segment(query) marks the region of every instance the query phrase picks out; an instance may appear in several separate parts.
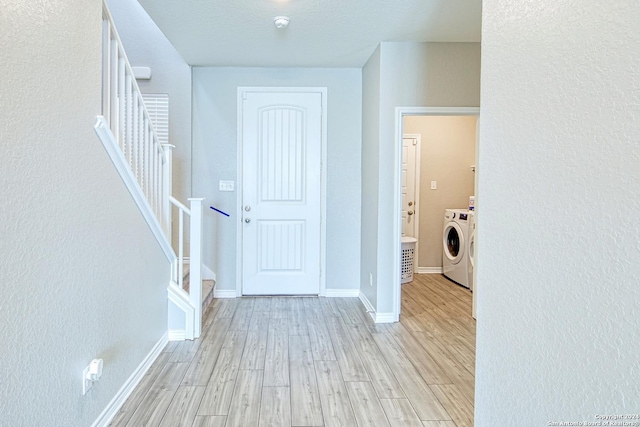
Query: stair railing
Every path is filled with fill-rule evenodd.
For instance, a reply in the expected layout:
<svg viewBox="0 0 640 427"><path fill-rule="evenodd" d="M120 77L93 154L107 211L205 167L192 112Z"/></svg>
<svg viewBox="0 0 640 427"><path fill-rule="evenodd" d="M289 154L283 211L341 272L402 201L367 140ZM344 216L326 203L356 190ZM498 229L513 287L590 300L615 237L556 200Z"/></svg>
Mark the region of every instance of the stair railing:
<svg viewBox="0 0 640 427"><path fill-rule="evenodd" d="M202 198L189 198L190 209L171 196L172 168L172 145L160 143L145 105L140 90L107 6L103 0L103 46L102 115L98 117L95 129L113 162L172 266L172 274L169 289L186 313L193 311L193 316L188 315L184 337L191 339L199 337L201 332L202 314ZM189 240L190 288L188 294L183 289L183 266L186 259L184 251L184 235L185 213L189 220ZM172 242L172 206L177 206L179 214L179 242ZM177 246L178 256L174 253Z"/></svg>
<svg viewBox="0 0 640 427"><path fill-rule="evenodd" d="M167 177L163 175L167 172L163 166L165 162L165 152L159 141L147 111L133 72L107 6L103 1L103 76L102 115L115 138L135 178L154 213L165 230L169 221L163 207L169 203L163 191L163 185Z"/></svg>
<svg viewBox="0 0 640 427"><path fill-rule="evenodd" d="M173 197L170 197L170 203L178 211L178 236L177 241L172 240L172 246L177 252L177 257L172 266L172 281L181 289L188 293L190 302L195 309L195 319L202 319L202 270L201 266L202 258L202 206L203 198L189 198L190 206L189 208ZM184 276L184 267L185 263L189 263L189 290L185 289ZM189 244L189 256L187 257L185 253L185 230L188 226ZM195 322L195 337L200 335L201 322Z"/></svg>

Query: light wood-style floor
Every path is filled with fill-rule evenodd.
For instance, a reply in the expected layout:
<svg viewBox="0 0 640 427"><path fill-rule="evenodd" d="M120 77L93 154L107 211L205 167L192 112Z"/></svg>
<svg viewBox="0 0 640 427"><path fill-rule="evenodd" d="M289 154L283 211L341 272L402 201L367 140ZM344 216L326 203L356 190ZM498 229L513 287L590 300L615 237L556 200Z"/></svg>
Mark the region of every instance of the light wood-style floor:
<svg viewBox="0 0 640 427"><path fill-rule="evenodd" d="M199 340L168 344L162 353L112 422L111 426L192 426L196 427L267 426L360 426L472 427L473 422L475 340L475 322L471 317L471 292L438 275L415 275L413 282L403 285L401 322L395 324L375 325L357 298L324 298L272 297L214 300L206 316L203 336Z"/></svg>

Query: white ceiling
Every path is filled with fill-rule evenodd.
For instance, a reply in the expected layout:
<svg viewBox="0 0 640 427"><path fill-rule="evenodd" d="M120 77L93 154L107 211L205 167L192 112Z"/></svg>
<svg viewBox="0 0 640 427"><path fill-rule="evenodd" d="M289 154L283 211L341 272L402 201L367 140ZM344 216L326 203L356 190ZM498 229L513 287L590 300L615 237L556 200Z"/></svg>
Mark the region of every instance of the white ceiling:
<svg viewBox="0 0 640 427"><path fill-rule="evenodd" d="M480 42L481 29L481 0L229 0L138 0L186 61L192 65L225 66L296 67L362 67L380 41ZM288 28L280 30L273 25L273 18L278 15L290 16L291 21Z"/></svg>

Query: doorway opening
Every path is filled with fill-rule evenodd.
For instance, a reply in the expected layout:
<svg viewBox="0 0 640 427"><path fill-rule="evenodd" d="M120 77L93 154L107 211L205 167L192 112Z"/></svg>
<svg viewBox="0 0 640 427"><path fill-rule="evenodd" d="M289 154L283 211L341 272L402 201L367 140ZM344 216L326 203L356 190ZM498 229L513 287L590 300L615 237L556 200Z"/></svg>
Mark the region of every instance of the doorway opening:
<svg viewBox="0 0 640 427"><path fill-rule="evenodd" d="M415 134L415 129L408 129L404 122L406 117L421 116L472 116L478 118L481 110L476 107L396 107L395 129L396 133L394 144L396 156L394 182L394 262L393 290L394 302L394 319L398 321L401 309L401 244L403 231L406 227L403 220L403 211L408 200L403 200L403 141L405 134ZM422 194L435 186L437 190L437 182L429 182L426 187L422 179ZM478 152L477 147L477 130L476 132L476 141L475 160L467 166L476 170ZM474 180L474 195L476 192L477 175ZM473 306L475 307L476 292L473 296ZM425 138L423 134L422 145L424 151ZM424 244L422 248L423 256L426 252ZM421 216L424 216L424 208ZM422 271L426 273L434 271Z"/></svg>

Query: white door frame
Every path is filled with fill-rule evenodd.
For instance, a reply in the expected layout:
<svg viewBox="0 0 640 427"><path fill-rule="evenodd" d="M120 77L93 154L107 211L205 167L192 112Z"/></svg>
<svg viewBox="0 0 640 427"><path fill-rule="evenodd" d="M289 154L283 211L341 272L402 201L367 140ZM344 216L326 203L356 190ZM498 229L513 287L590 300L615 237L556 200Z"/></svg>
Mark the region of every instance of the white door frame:
<svg viewBox="0 0 640 427"><path fill-rule="evenodd" d="M392 281L393 293L393 318L398 322L401 309L401 243L402 227L401 208L402 204L401 189L402 153L403 123L403 116L480 116L480 107L396 107L395 112L395 139L394 194L394 225L393 223L394 236L393 283ZM476 168L476 177L475 182L478 183L477 176L478 167ZM477 297L474 291L473 298ZM476 146L476 159L478 154Z"/></svg>
<svg viewBox="0 0 640 427"><path fill-rule="evenodd" d="M243 186L243 137L242 118L243 110L242 106L243 94L251 92L263 93L268 92L291 93L321 93L322 110L321 129L321 154L320 213L320 222L321 226L320 235L320 284L319 295L324 297L326 286L326 196L327 132L327 87L237 87L237 164L236 191L237 197L236 212L241 213L237 215L236 242L236 296L242 296L243 268L243 228L242 224Z"/></svg>
<svg viewBox="0 0 640 427"><path fill-rule="evenodd" d="M415 243L414 258L414 265L413 272L418 273L419 245L419 231L420 217L419 215L420 211L419 207L420 201L421 166L421 134L403 134L402 138L414 138L417 140L417 144L415 152L416 157L415 160L415 179L414 188L415 192L414 203L414 215L415 226L414 230L415 232L413 237L418 241Z"/></svg>

